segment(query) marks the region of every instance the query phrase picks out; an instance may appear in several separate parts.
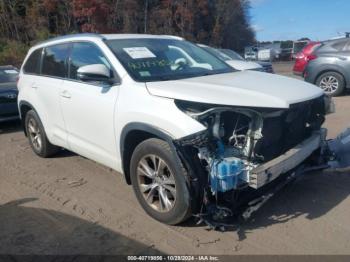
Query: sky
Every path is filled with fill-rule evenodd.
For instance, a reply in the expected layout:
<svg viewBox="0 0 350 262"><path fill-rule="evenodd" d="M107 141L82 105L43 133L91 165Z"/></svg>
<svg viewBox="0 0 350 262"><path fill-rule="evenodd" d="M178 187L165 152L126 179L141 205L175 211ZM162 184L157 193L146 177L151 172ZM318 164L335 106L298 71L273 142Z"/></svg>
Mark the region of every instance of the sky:
<svg viewBox="0 0 350 262"><path fill-rule="evenodd" d="M252 9L250 13L251 17L251 24L256 32L257 40L260 41L283 40L296 40L306 36L312 40L325 40L342 35L346 32L350 32L350 0L251 0Z"/></svg>

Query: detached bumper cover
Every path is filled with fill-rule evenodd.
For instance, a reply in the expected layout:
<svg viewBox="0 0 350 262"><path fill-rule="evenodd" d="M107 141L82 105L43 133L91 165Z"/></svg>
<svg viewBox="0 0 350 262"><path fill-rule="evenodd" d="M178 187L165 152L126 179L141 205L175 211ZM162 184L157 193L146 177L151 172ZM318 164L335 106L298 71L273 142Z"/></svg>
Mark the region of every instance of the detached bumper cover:
<svg viewBox="0 0 350 262"><path fill-rule="evenodd" d="M259 166L251 171L249 175L249 186L253 188L258 189L269 183L279 177L280 175L292 170L306 160L312 153L323 145L325 141L326 135L326 130L322 129L321 131L316 132L309 138L305 140L301 143L295 147L291 149L284 154L264 164Z"/></svg>

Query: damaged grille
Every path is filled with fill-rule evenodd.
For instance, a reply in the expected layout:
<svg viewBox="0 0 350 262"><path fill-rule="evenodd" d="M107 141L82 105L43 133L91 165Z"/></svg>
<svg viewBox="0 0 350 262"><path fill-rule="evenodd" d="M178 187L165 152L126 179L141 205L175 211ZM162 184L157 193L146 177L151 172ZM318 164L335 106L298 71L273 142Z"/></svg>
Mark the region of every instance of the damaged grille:
<svg viewBox="0 0 350 262"><path fill-rule="evenodd" d="M264 122L262 132L263 137L257 143L255 149L255 155L261 157L264 162L272 160L300 143L311 136L313 131L320 129L325 119L325 113L324 98L322 97L312 100L292 105L289 109L280 116L264 119Z"/></svg>

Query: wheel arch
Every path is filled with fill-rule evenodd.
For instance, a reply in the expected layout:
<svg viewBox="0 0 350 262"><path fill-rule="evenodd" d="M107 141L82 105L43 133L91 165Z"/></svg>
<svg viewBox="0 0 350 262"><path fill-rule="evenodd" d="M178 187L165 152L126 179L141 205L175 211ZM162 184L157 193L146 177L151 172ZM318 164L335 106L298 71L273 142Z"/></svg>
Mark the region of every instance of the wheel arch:
<svg viewBox="0 0 350 262"><path fill-rule="evenodd" d="M171 135L160 129L151 125L143 123L136 122L134 123L130 123L126 125L123 129L121 133L120 140L120 151L122 168L126 182L129 186L131 184L130 175L130 161L133 153L135 149L139 144L148 139L153 138L157 138L168 142L175 154L176 150L173 143L173 139Z"/></svg>
<svg viewBox="0 0 350 262"><path fill-rule="evenodd" d="M340 69L336 67L332 67L330 68L326 68L322 69L317 73L315 78L314 80L314 84L317 84L317 82L320 76L326 73L328 73L332 72L340 74L343 78L345 82L345 87L347 87L348 81L348 80L345 76L344 72Z"/></svg>
<svg viewBox="0 0 350 262"><path fill-rule="evenodd" d="M30 110L34 110L37 113L33 105L26 101L20 101L19 104L19 111L21 122L22 127L25 135L27 136L27 134L25 126L25 119L26 115Z"/></svg>

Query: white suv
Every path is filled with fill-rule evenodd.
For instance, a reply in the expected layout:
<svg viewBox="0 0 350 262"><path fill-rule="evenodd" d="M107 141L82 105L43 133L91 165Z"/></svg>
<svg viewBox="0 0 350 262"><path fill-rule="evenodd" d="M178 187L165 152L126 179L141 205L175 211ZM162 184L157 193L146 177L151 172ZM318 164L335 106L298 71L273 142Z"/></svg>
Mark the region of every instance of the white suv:
<svg viewBox="0 0 350 262"><path fill-rule="evenodd" d="M247 190L256 190L299 165L323 144L324 134L321 128L329 101L325 99L322 91L313 85L281 76L249 71L238 72L200 47L177 37L146 35L108 35L83 34L55 38L31 48L22 66L18 82L20 115L33 152L42 157L50 157L63 147L107 166L123 174L128 184L132 185L138 200L147 213L157 220L170 224L176 224L197 213L223 211L222 207L231 208L235 193Z"/></svg>

